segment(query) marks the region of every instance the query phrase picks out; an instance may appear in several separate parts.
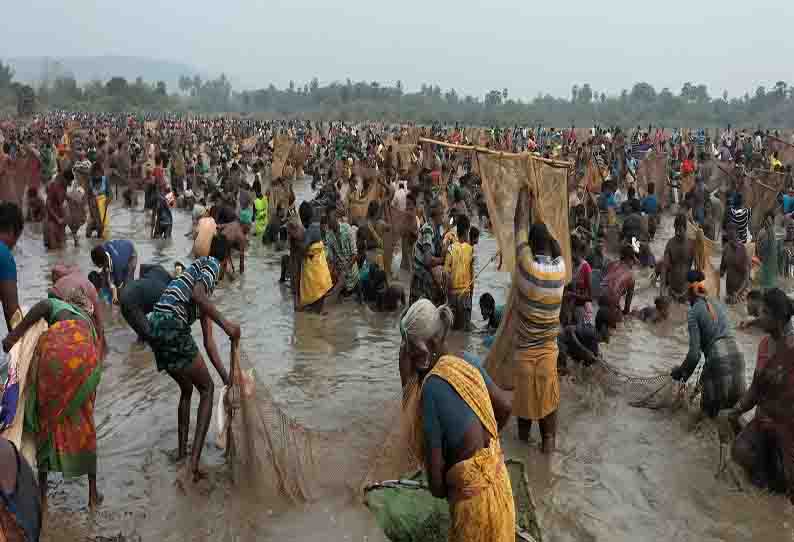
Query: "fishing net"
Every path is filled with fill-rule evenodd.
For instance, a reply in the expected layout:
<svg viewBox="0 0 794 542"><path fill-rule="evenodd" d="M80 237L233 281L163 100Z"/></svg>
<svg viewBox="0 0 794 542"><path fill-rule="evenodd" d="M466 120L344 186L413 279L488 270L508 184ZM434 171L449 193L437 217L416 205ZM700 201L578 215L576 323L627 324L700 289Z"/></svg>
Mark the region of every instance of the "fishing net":
<svg viewBox="0 0 794 542"><path fill-rule="evenodd" d="M690 220L687 221L687 237L695 242L695 252L694 265L695 269L702 271L705 276L706 288L710 295L719 298L720 292L720 279L719 270L714 268L712 261L712 256L716 254L718 245L706 237L702 229Z"/></svg>
<svg viewBox="0 0 794 542"><path fill-rule="evenodd" d="M393 431L393 421L401 419L401 400L384 400L382 421L368 419L366 425L349 427L336 431L317 430L308 427L287 414L277 402L270 388L257 377L250 359L244 351L232 347L232 385L227 394L228 432L226 439L226 449L234 481L242 491L277 507L279 503L285 507L315 501L324 497L348 496L355 501L361 494L362 488L376 480L368 478L370 472L386 479L396 478L417 468L417 463L405 460L405 441L388 438L389 431ZM390 454L384 454L383 445L390 444Z"/></svg>
<svg viewBox="0 0 794 542"><path fill-rule="evenodd" d="M596 160L591 156L587 161L587 165L585 171L585 183L590 193L600 193L602 189L602 184L604 179L603 172L600 170Z"/></svg>
<svg viewBox="0 0 794 542"><path fill-rule="evenodd" d="M532 213L534 221L543 221L555 239L559 242L566 264L567 273L566 282L570 280L572 270L568 209L567 178L570 164L566 162L556 162L540 159L528 154L504 154L476 153L475 166L481 179L491 221L492 231L497 240L501 255L500 270L515 273L515 243L514 239L516 198L522 184L529 184L534 195ZM516 319L514 307L514 292L511 288L501 323L486 361L486 368L496 383L505 388L513 388L512 365Z"/></svg>
<svg viewBox="0 0 794 542"><path fill-rule="evenodd" d="M767 145L769 146L770 152L778 152L778 159L785 165L794 164L794 146L781 139L771 136L767 138Z"/></svg>
<svg viewBox="0 0 794 542"><path fill-rule="evenodd" d="M669 185L667 181L667 156L664 154L652 153L640 162L637 171L637 185L641 194L647 194L649 183L653 183L658 200L661 206L665 206L669 200Z"/></svg>
<svg viewBox="0 0 794 542"><path fill-rule="evenodd" d="M280 499L287 505L316 500L325 495L349 494L355 500L365 495L376 517L392 540L433 540L445 533L446 503L429 507L427 489L398 489L392 494L372 493L385 480L398 480L417 471L422 463L413 454L409 445L413 436L420 395L417 383L410 384L395 397L385 399L377 415L361 424L338 431L318 431L309 428L288 415L277 403L270 389L257 378L250 359L237 347L232 348L232 386L228 394L230 419L227 448L235 480L259 499ZM505 270L513 269L513 218L516 194L521 183L529 183L536 195L533 212L535 218L544 220L561 245L570 270L570 255L566 182L567 165L536 159L527 155L512 157L482 154L478 157L494 228L503 254ZM540 540L533 501L521 467L512 466L510 470L523 540ZM415 216L389 207L390 224L394 238L415 228ZM502 352L504 360L512 349L504 322L493 351ZM404 524L397 533L391 531L395 522ZM512 322L513 312L508 310L503 321Z"/></svg>
<svg viewBox="0 0 794 542"><path fill-rule="evenodd" d="M395 162L399 171L405 173L409 171L414 163L414 154L415 145L411 144L400 144L394 146L393 149L396 157Z"/></svg>
<svg viewBox="0 0 794 542"><path fill-rule="evenodd" d="M369 183L367 192L360 197L350 196L348 202L348 210L349 220L351 224L366 221L368 208L370 203L381 198L383 194L383 186L374 180Z"/></svg>
<svg viewBox="0 0 794 542"><path fill-rule="evenodd" d="M752 222L751 228L754 235L757 235L761 228L765 216L770 212L775 210L778 204L777 199L778 194L784 189L785 177L783 173L765 172L755 178L750 178L745 185L745 194L744 205L748 208L752 210L751 218Z"/></svg>
<svg viewBox="0 0 794 542"><path fill-rule="evenodd" d="M286 163L293 145L292 139L285 135L280 135L275 137L274 142L274 147L271 172L274 179L283 176Z"/></svg>

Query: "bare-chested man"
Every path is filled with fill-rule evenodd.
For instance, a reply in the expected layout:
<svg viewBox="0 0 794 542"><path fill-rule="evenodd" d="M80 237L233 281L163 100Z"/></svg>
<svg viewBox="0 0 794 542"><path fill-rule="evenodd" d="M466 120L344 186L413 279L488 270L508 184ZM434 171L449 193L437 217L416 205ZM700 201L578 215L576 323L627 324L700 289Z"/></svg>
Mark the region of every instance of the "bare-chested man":
<svg viewBox="0 0 794 542"><path fill-rule="evenodd" d="M734 304L743 301L751 285L750 281L751 259L744 244L738 241L736 224L729 223L725 231L725 243L720 268L720 276L726 276L726 304Z"/></svg>
<svg viewBox="0 0 794 542"><path fill-rule="evenodd" d="M687 238L687 220L685 215L680 214L675 217L674 224L675 235L667 243L664 254L664 266L662 274L662 284L672 298L678 302L687 302L687 274L692 267L694 259L694 243Z"/></svg>

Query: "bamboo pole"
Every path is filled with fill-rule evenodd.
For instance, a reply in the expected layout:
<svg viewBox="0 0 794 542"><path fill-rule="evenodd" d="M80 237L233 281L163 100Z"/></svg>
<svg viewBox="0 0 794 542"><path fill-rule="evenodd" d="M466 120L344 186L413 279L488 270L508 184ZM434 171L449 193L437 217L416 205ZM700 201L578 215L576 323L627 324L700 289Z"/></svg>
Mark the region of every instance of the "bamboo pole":
<svg viewBox="0 0 794 542"><path fill-rule="evenodd" d="M541 161L554 167L565 168L571 168L574 164L569 161L564 161L547 159L533 155L529 153L513 153L501 151L497 151L483 147L462 145L444 142L427 138L419 138L419 141L448 148L455 150L469 151L479 153L495 155L506 158L520 158L528 156L535 160Z"/></svg>

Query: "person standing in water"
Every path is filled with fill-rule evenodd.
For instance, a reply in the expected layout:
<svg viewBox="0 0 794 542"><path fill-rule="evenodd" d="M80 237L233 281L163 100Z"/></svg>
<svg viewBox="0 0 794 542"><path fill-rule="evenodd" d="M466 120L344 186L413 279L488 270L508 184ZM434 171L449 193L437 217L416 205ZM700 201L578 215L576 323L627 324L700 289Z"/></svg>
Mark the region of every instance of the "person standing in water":
<svg viewBox="0 0 794 542"><path fill-rule="evenodd" d="M0 201L0 298L7 327L10 331L22 318L22 313L19 307L16 263L12 251L21 236L24 226L24 222L22 212L16 204L11 202Z"/></svg>
<svg viewBox="0 0 794 542"><path fill-rule="evenodd" d="M780 243L777 238L774 225L774 212L769 212L764 218L763 227L758 237L757 244L757 251L761 259L760 280L760 285L762 292L776 288L778 282L780 265L779 264Z"/></svg>
<svg viewBox="0 0 794 542"><path fill-rule="evenodd" d="M610 318L610 326L614 328L618 323L622 322L624 317L630 314L635 285L632 268L636 261L636 255L634 247L630 245L624 245L621 249L621 259L608 265L601 282L601 293L599 305L608 309ZM624 299L624 306L621 311L620 304L621 299Z"/></svg>
<svg viewBox="0 0 794 542"><path fill-rule="evenodd" d="M499 432L508 421L511 411L510 395L496 386L485 370L476 362L447 353L446 340L454 316L446 305L437 308L428 299L421 299L408 309L399 324L402 338L399 359L399 369L403 388L417 400L406 402L405 416L415 422L411 445L412 455L424 464L431 492L436 498L449 500L451 521L448 539L452 542L514 542L516 518L513 495L499 440Z"/></svg>
<svg viewBox="0 0 794 542"><path fill-rule="evenodd" d="M722 410L719 414L721 418L736 422L741 415L756 407L755 417L739 434L733 446L732 457L748 472L755 486L787 494L794 504L794 417L790 414L794 400L794 328L792 324L794 305L784 292L778 289L770 289L764 295L761 310L760 327L768 333L759 343L756 367L752 382L747 392L733 408Z"/></svg>
<svg viewBox="0 0 794 542"><path fill-rule="evenodd" d="M100 339L91 317L96 308L82 288L73 288L61 298L51 297L36 304L18 325L3 341L3 351L7 352L40 320L45 320L50 327L39 338L37 348L37 364L35 382L28 392L28 406L25 410L25 426L36 427L37 461L42 507L46 511L48 472L59 472L68 477L87 475L89 482L89 507L93 510L100 504L101 498L97 489L97 440L94 412L96 393L102 373Z"/></svg>
<svg viewBox="0 0 794 542"><path fill-rule="evenodd" d="M67 185L73 181L74 176L71 170L68 170L59 175L47 185L46 191L47 195L46 208L46 221L44 235L44 241L45 247L51 250L55 250L63 248L66 242L66 233L65 233L67 218L64 208L64 204L66 200L66 195Z"/></svg>
<svg viewBox="0 0 794 542"><path fill-rule="evenodd" d="M665 247L662 276L662 288L669 292L669 296L678 302L684 302L687 296L687 274L692 268L694 260L694 243L687 238L687 220L685 214L678 214L674 220L674 237L670 239Z"/></svg>
<svg viewBox="0 0 794 542"><path fill-rule="evenodd" d="M213 334L213 322L221 327L233 343L240 340L240 326L224 317L209 299L219 279L222 261L226 259L227 247L225 239L219 235L212 240L209 256L199 258L170 283L148 317L150 326L150 342L158 370L167 372L181 389L178 411L178 460L187 458L188 433L190 424L190 407L193 389L198 390L200 397L196 427L189 470L196 482L204 475L200 470L200 460L211 418L214 386L204 360L191 334L191 324L200 319L206 352L224 384L228 386L230 382L229 375L221 360Z"/></svg>
<svg viewBox="0 0 794 542"><path fill-rule="evenodd" d="M541 432L543 453L550 453L554 450L557 427L557 412L560 398L557 368L558 348L556 339L560 329L560 311L566 277L566 267L558 244L544 224L536 223L529 227L529 218L532 196L525 185L519 192L515 217L516 262L518 270L515 274L517 331L514 370L515 391L514 400L514 412L518 419L519 440L528 442L532 420L538 420Z"/></svg>
<svg viewBox="0 0 794 542"><path fill-rule="evenodd" d="M254 183L255 200L254 198L255 220L255 228L254 235L261 238L264 234L269 222L269 202L267 197L262 192L261 185L257 179Z"/></svg>
<svg viewBox="0 0 794 542"><path fill-rule="evenodd" d="M745 244L738 242L736 235L736 226L729 223L725 230L723 252L720 267L720 275L726 277L726 303L732 305L742 301L751 287L751 259L748 254Z"/></svg>

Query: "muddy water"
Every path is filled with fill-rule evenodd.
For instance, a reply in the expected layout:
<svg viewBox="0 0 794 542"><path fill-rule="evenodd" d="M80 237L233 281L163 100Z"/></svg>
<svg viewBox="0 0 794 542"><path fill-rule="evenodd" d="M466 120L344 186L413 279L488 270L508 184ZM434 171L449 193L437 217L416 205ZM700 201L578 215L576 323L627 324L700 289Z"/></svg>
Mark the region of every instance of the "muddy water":
<svg viewBox="0 0 794 542"><path fill-rule="evenodd" d="M513 423L505 433L507 452L527 460L546 540L793 540L794 519L782 499L739 490L730 481L714 479L720 452L709 425L693 425L686 415L630 408L624 398L587 383L563 382L559 451L547 459L516 441ZM46 541L119 540L378 540L382 538L366 510L354 504L342 488L310 505L285 509L280 503L257 501L235 490L214 439L214 420L203 457L210 479L196 487L179 484L179 465L175 464L177 387L167 376L157 373L150 351L134 346L135 338L115 308L109 310L107 332L110 349L97 399L96 418L99 441L99 486L106 502L95 516L88 515L86 481L52 479ZM353 442L348 461L355 462L370 445L365 436L390 423L385 417L383 402L399 392L397 316L376 314L351 302L330 309L325 317L293 313L290 292L277 283L280 254L253 242L245 276L217 288L214 298L222 311L243 324L243 345L260 379L268 384L284 409L307 427L326 430L360 428L362 437ZM687 347L684 309L679 310L673 323L654 330L638 322L620 333L606 349L609 361L640 373L672 366L682 360ZM173 241L150 241L143 212L112 208L112 237L134 239L142 262L159 262L170 268L176 260L187 261L189 216L176 212ZM21 298L28 307L44 294L52 266L59 261L76 262L88 271L87 241L56 254L43 251L40 232L26 231L17 251ZM490 290L500 303L507 296L507 278L491 266L480 275L474 297ZM453 336L453 347L482 353L481 335ZM752 372L759 335L741 335L740 344ZM486 234L476 252L481 266L496 251L496 242ZM652 301L654 290L643 286L635 302L637 307ZM307 184L297 183L298 200L308 195ZM223 351L229 347L225 338L216 335ZM661 255L665 227L655 249Z"/></svg>

